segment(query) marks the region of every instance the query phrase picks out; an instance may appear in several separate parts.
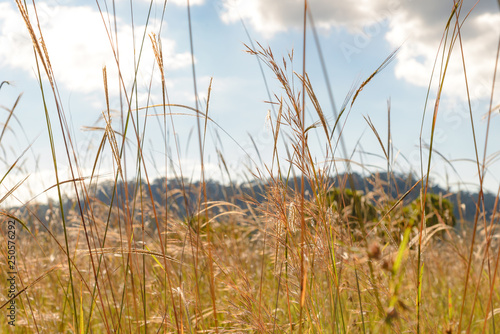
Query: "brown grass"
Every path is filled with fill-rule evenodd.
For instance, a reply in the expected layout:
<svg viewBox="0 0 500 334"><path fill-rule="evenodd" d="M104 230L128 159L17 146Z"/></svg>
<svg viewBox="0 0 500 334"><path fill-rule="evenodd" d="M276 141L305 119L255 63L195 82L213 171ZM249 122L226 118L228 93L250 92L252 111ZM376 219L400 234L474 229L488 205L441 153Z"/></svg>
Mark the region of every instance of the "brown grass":
<svg viewBox="0 0 500 334"><path fill-rule="evenodd" d="M14 298L18 306L16 328L0 320L0 331L7 333L248 333L449 333L498 331L499 279L497 274L500 252L496 241L498 216L486 217L482 197L486 159L476 154L480 190L472 230L448 228L438 211L426 212L422 203L421 221L411 224L403 206L410 191L393 198L386 184L373 172L373 190L363 195L374 204L378 219L368 219L368 210L357 201L333 204L329 196L334 187L355 189L351 175L329 177L344 163L349 171L355 162L348 156L340 156L337 148L345 138L341 135L353 106L364 89L396 55L397 49L365 80L348 95L336 119L330 122L323 112L304 64L301 75L292 71L293 53L278 61L271 49L260 45L247 47L247 51L270 69L281 87L271 101L278 111L270 117L273 142L273 159L251 173L249 180L261 184L260 193L252 196L233 185L240 192L221 201L211 201L204 169L207 128L219 126L209 117L210 100L201 106L195 84L196 107L178 105L170 102L167 92L161 42L153 33L150 37L162 86L162 105L133 107L137 102L120 77L125 105L122 130L115 128L109 104L107 70L102 71L107 109L102 114L102 125L93 128L99 143L91 161L92 175L83 175L82 170L89 162L80 160L71 136L47 49L37 23L31 21L24 3L16 1L33 42L51 149L46 156L51 156L59 199L46 208L29 202L24 209L2 212L0 282L7 280L7 220L17 219L17 295L10 299L0 292L0 309L5 309ZM179 160L177 187L171 187L165 180L161 201L153 193L152 167L147 164L144 155L146 125L138 126L139 111L153 109L160 111L165 134L169 126L176 132L172 108L180 108L197 120L197 135L202 173L198 184L185 183L183 168ZM427 168L422 165L420 179L411 189L419 189L425 202L428 190L434 131L448 59L457 43L461 46L459 10L458 4L451 12L436 67L441 69L437 100L434 109ZM55 126L63 135L63 146L71 175L69 182L61 180L53 133ZM106 203L99 196L100 185L97 169L98 164L113 166L114 174ZM389 129L386 147L382 135L368 117L366 121L380 145L388 166L392 170L392 143ZM320 163L310 150L310 135L320 137L326 151ZM65 182L72 185L70 206L66 206L61 186ZM136 157L136 170L126 172L126 154ZM431 215L437 215L442 223L434 226L425 225ZM176 140L164 146L179 152L181 144ZM16 107L17 102L9 111L0 140ZM314 110L313 121L308 123L305 113L306 108ZM307 3L304 5L304 44L306 40ZM219 151L222 170L229 172L224 156ZM55 117L45 102L50 99L55 102ZM16 165L16 160L2 178L2 182ZM197 79L193 60L193 83ZM387 124L390 130L390 105ZM21 182L6 194L11 195Z"/></svg>

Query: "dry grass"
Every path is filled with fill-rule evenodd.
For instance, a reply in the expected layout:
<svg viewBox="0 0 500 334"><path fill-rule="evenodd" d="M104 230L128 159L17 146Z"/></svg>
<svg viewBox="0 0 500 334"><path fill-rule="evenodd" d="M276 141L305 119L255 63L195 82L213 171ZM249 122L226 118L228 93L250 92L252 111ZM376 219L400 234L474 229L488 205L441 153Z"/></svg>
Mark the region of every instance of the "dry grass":
<svg viewBox="0 0 500 334"><path fill-rule="evenodd" d="M336 119L330 122L325 116L305 69L300 75L290 70L293 57L277 61L270 48L249 46L248 51L270 68L281 88L272 101L278 110L270 119L274 142L273 159L248 179L262 184L261 197L241 193L237 206L234 196L222 201L211 201L203 170L207 126L215 124L209 116L209 97L206 105L180 106L170 102L166 91L161 42L154 34L150 38L162 84L163 103L153 108L161 108L165 134L168 126L176 130L170 107L180 107L196 117L202 172L198 187L184 182L182 165L177 172L179 186L170 188L165 182L161 202L153 193L153 184L144 155L144 129L139 126L136 102L120 77L126 103L122 130L114 128L108 98L106 68L103 73L107 110L103 113L100 142L91 162L92 175L81 175L86 162L80 161L72 139L42 33L28 15L24 3L16 1L33 41L43 99L55 101L56 117L52 117L45 103L46 126L60 201L43 213L34 203L22 210L3 213L1 226L14 217L27 225L18 228L18 267L17 322L15 328L0 320L0 332L75 333L155 333L159 332L196 333L445 333L498 331L499 280L497 271L500 254L496 240L498 216L481 218L484 211L480 194L472 231L448 228L438 212L422 212L420 221L411 224L402 204L409 192L393 199L383 181L374 175L374 190L363 195L374 204L377 220L368 219L369 211L359 202L333 205L329 196L334 186L353 189L354 183L350 177L330 179L338 164L353 165L348 156L340 157L338 147L344 139L342 132L354 104L364 88L395 57L394 52L360 85L349 93ZM64 206L53 132L56 125L63 134L66 162L70 165L73 207ZM459 9L459 5L453 8L440 51L442 78L446 77L446 65L451 53L461 51L450 46L460 43ZM113 166L115 172L107 203L99 199L99 183L95 167L101 163ZM326 151L319 164L310 149L309 137L314 131L322 138ZM423 166L420 182L410 185L427 197L433 137L427 166ZM380 145L390 169L392 148L389 132L387 145L368 117L369 126ZM138 158L133 180L126 178L124 151ZM2 228L2 268L6 262L6 231ZM305 104L315 112L315 122L306 123ZM434 213L442 223L426 228L426 220ZM434 108L433 129L437 118L442 81ZM484 175L484 162L477 156L478 174ZM0 303L4 309L10 300L1 291ZM17 103L9 111L2 136L16 107ZM0 281L6 282L7 272L1 268ZM221 154L221 170L229 171ZM281 141L287 144L286 157L280 147ZM127 146L127 139L135 143L136 151ZM102 153L106 150L111 153L107 159ZM171 144L178 152L179 142Z"/></svg>

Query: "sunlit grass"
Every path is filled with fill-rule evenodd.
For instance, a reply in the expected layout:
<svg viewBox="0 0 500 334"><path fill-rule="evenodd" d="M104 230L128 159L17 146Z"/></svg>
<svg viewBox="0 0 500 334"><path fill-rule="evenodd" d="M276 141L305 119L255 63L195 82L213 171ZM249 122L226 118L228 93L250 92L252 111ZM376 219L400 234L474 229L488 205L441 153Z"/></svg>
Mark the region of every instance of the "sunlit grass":
<svg viewBox="0 0 500 334"><path fill-rule="evenodd" d="M342 130L359 95L397 55L397 49L358 86L351 89L334 121L326 118L304 65L300 74L293 71L293 55L277 60L271 49L251 42L246 51L269 69L280 86L272 101L275 111L269 118L273 141L273 157L257 170L248 165L247 185L229 184L224 200L213 198L211 183L205 177L204 163L208 126L218 126L210 116L210 84L206 104L198 101L198 87L194 85L196 107L175 104L175 98L167 95L161 40L153 34L142 37L143 47L153 47L156 63L155 75L162 81L162 104L153 106L139 106L136 83L131 91L120 76L124 105L121 122L114 122L109 100L107 69L103 68L104 109L100 126L93 127L97 144L92 161L81 161L69 128L43 35L21 1L16 1L33 43L51 153L43 153L52 160L58 198L47 206L33 203L13 212L2 212L2 267L7 264L6 220L17 218L17 311L16 328L0 320L0 332L77 333L155 333L159 332L196 333L293 333L445 333L498 331L498 274L497 216L486 216L482 195L486 156L480 159L475 138L479 192L474 222L456 224L448 194L429 193L433 137L448 60L452 53L461 53L459 4L451 9L435 67L441 71L436 102L433 106L432 130L426 166L421 165L421 174L395 196L392 188L398 175L392 173L392 144L388 109L388 134L379 132L369 117L365 119L387 162L387 181L374 172L371 176L372 187L360 187L351 173L338 173L341 164L350 172L355 161L338 153L343 141ZM149 107L160 111L166 152L180 152L177 136L167 143L167 130L175 132L172 106L197 119L197 141L202 172L198 183L188 182L179 158L174 180L153 180L151 169L145 158L147 121L139 122L139 112ZM66 152L64 164L69 166L71 180L62 180L56 149ZM324 157L315 157L308 140L313 132L325 148ZM110 166L114 176L108 184L99 181L98 165ZM232 179L224 157L218 148L221 169ZM57 128L63 135L64 142L57 148L53 132ZM0 141L18 102L7 112ZM11 300L0 292L0 307L4 310ZM1 176L0 185L16 165L16 159ZM315 112L312 123L304 115L306 106ZM69 195L62 192L62 183L73 185ZM3 267L0 275L1 287L9 275ZM3 198L10 196L23 183L18 183ZM127 164L126 155L135 157L135 164ZM196 83L194 59L192 82ZM48 101L54 101L55 110L50 109ZM91 175L83 175L82 170L91 170ZM171 169L168 157L163 163ZM191 38L192 54L196 50Z"/></svg>

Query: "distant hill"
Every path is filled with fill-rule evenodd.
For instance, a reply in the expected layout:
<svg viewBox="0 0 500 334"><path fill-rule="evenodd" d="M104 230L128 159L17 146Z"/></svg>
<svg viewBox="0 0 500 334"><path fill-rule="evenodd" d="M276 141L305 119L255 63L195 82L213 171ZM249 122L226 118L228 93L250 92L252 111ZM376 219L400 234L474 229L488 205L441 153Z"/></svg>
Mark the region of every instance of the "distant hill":
<svg viewBox="0 0 500 334"><path fill-rule="evenodd" d="M414 177L392 174L380 173L366 177L356 174L343 174L330 178L329 184L336 187L354 188L358 190L362 190L365 194L373 191L393 199L398 199L410 189L418 181ZM191 183L178 180L168 180L166 183L164 178L153 180L151 187L154 200L158 205L164 205L167 188L169 193L168 205L170 210L181 216L191 215L196 211L202 186L200 182ZM248 198L260 203L264 198L267 184L263 182L257 182L234 185L226 185L210 180L205 183L208 201L227 201L246 208ZM442 195L453 203L455 218L460 219L459 202L466 209L461 211L463 219L468 222L473 222L478 194L466 192L452 193L438 186L429 187L429 192ZM107 205L111 204L114 187L113 182L101 182L94 193L95 199ZM50 208L58 210L59 204L53 201L49 203L43 203L37 204L34 212L43 223L48 223L47 213ZM116 193L122 200L128 191L128 196L131 200L136 192L140 190L135 182L129 182L126 193L124 183L118 183ZM491 215L495 201L495 196L489 193L484 193L484 203L488 219ZM420 185L417 185L404 200L405 205L419 197ZM301 185L301 178L293 178L288 180L288 184L291 190L300 189ZM64 198L64 207L66 211L76 206L75 200L70 198ZM312 190L310 184L306 183L304 187L307 195L310 196ZM11 210L20 210L20 215L24 217L28 209L18 207ZM146 198L149 194L146 184L142 184L142 192Z"/></svg>

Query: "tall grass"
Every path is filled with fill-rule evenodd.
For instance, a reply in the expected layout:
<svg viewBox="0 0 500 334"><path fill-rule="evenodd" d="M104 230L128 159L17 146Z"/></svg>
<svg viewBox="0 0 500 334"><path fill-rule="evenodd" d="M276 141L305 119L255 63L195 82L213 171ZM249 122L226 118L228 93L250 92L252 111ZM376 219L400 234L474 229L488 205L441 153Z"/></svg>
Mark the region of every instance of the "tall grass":
<svg viewBox="0 0 500 334"><path fill-rule="evenodd" d="M435 70L439 72L437 99L433 107L432 128L426 166L422 165L420 179L394 198L391 188L394 183L390 114L388 105L388 134L381 134L367 116L367 122L387 162L387 181L373 173L373 190L358 189L351 173L340 174L340 163L351 172L354 162L345 150L343 131L352 109L365 87L397 56L397 49L358 86L351 90L333 121L326 117L306 70L307 26L316 33L308 5L304 1L303 61L301 74L293 71L293 55L277 60L271 49L253 42L246 48L276 79L280 90L269 94L276 112L269 116L273 141L272 161L264 162L261 169L252 168L248 180L262 187L250 197L243 187L232 185L235 193L224 201L212 201L205 175L206 136L209 126L218 126L210 116L210 85L205 105L199 102L194 56L196 51L189 25L195 107L178 104L168 92L160 37L143 35L134 70L137 74L143 48L152 47L156 62L155 75L161 79L162 105L139 105L137 79L129 90L124 82L119 58L114 48L124 106L120 128L116 127L110 107L107 68L102 69L106 110L102 114L101 126L94 127L98 144L89 165L80 159L67 119L42 31L23 1L15 0L32 40L51 151L43 154L51 157L59 199L45 213L29 202L23 210L1 212L4 219L15 218L22 224L18 240L18 311L16 328L0 320L0 332L75 333L208 333L246 332L257 333L447 333L498 332L498 268L500 252L496 243L498 215L486 216L483 198L483 182L486 171L488 137L492 112L488 113L484 155L481 159L470 106L470 120L475 148L479 190L475 218L469 235L446 225L446 218L438 211L426 212L434 137L449 60L453 53L463 54L461 39L462 2L453 5L436 59ZM166 179L158 189L145 158L147 121L140 125L141 113L160 110L166 151L178 152L164 161L166 170L181 148L176 136L168 143L167 129L175 131L174 108L196 118L201 171L199 183L186 183L185 171L179 159L175 186ZM114 173L107 201L101 200L98 165L112 166ZM419 214L411 217L404 205L413 189L421 193ZM311 149L310 136L314 133L326 150L319 163ZM72 184L70 207L61 188L65 182ZM0 141L18 104L8 110ZM61 179L61 164L69 165L70 181ZM231 177L224 155L220 154L221 169ZM6 258L6 234L2 227L2 257ZM306 109L314 110L313 123L305 117ZM62 145L53 140L55 131L62 133ZM6 179L18 161L13 162L0 181ZM62 149L67 154L62 162L55 152ZM136 157L133 170L127 162L127 156ZM426 226L431 217L436 217L440 224ZM10 302L2 293L0 309ZM152 191L162 189L160 197ZM493 212L497 212L498 193ZM496 89L491 87L491 102ZM5 195L10 196L20 183ZM7 279L3 269L0 280ZM90 176L81 172L90 168Z"/></svg>

